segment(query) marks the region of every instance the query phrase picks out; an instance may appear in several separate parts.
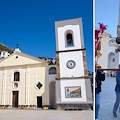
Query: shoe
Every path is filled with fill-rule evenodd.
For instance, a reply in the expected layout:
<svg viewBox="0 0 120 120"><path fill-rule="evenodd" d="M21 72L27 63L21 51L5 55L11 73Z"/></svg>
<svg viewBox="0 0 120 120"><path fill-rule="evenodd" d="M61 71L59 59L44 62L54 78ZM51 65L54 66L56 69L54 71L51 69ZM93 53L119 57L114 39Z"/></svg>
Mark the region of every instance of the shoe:
<svg viewBox="0 0 120 120"><path fill-rule="evenodd" d="M120 111L120 106L119 108L119 113Z"/></svg>
<svg viewBox="0 0 120 120"><path fill-rule="evenodd" d="M113 116L116 117L117 117L117 115L114 111L113 113Z"/></svg>

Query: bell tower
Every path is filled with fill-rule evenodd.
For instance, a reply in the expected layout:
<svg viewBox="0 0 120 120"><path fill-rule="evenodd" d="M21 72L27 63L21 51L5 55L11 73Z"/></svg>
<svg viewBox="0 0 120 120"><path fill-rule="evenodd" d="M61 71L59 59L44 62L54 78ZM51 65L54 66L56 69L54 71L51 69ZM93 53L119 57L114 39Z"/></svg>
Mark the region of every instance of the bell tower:
<svg viewBox="0 0 120 120"><path fill-rule="evenodd" d="M87 62L86 59L86 50L84 46L83 32L82 25L82 18L75 18L77 19L73 19L60 21L55 22L56 40L56 51L57 65L57 69L56 88L56 100L57 108L60 109L67 109L67 107L71 108L71 109L76 107L80 109L89 108L91 107L92 103L92 96L91 89L90 80L88 76Z"/></svg>

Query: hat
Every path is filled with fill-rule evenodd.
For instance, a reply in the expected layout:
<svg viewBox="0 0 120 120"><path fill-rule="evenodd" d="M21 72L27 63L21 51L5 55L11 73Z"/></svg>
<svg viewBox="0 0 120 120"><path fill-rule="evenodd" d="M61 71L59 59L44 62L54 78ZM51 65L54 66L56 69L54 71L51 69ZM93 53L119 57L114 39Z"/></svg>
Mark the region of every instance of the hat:
<svg viewBox="0 0 120 120"><path fill-rule="evenodd" d="M96 65L99 67L101 67L101 65L99 64Z"/></svg>

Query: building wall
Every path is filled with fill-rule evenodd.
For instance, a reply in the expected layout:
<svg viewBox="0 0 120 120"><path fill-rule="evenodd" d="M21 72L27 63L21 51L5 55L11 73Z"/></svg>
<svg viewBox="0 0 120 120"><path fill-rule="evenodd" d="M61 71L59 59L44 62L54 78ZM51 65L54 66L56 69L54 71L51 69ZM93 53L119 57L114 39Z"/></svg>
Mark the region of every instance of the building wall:
<svg viewBox="0 0 120 120"><path fill-rule="evenodd" d="M103 55L99 58L98 59L98 64L101 64L101 67L106 69L107 68L111 68L110 65L109 66L111 60L110 60L109 56L111 53L115 55L115 61L114 68L118 68L119 58L119 53L116 53L115 50L117 47L117 43L115 41L116 41L115 38L111 37L110 34L105 33L102 35L101 44L101 48L100 53ZM114 41L113 42L110 43L110 41Z"/></svg>
<svg viewBox="0 0 120 120"><path fill-rule="evenodd" d="M69 77L80 77L85 75L84 72L83 56L83 55L82 51L74 51L72 52L65 52L59 53L59 57L60 67L60 78ZM71 60L75 61L75 65L76 64L74 69L69 69L66 64L68 64L66 63L70 60Z"/></svg>
<svg viewBox="0 0 120 120"><path fill-rule="evenodd" d="M56 40L56 51L69 50L79 49L84 48L83 32L82 23L82 18L75 18L77 19L72 19L60 21L56 21L55 24ZM70 48L72 47L66 47L66 40L65 42L66 38L66 35L67 31L71 31L73 36L73 41L74 47Z"/></svg>
<svg viewBox="0 0 120 120"><path fill-rule="evenodd" d="M1 68L2 66L6 66L19 65L31 64L40 63L40 61L35 60L28 57L17 54L14 54L14 55L7 57L7 60L5 57L4 61L0 63ZM18 58L15 57L19 56L18 57Z"/></svg>
<svg viewBox="0 0 120 120"><path fill-rule="evenodd" d="M46 79L45 75L46 71L45 72L45 67L32 67L34 68L26 68L12 69L0 70L0 79L2 79L0 82L0 104L7 104L12 105L12 95L11 97L12 91L19 91L19 105L27 104L32 105L37 105L36 96L43 96L43 104L48 104L47 102L47 98L45 97L48 97L42 94L45 94L45 89L46 83L44 82L48 80ZM16 83L12 80L15 78L12 77L14 73L15 70L16 72L16 70L20 72L20 82L18 82L18 88L14 88L14 83ZM39 90L35 87L38 82L41 82L43 85L43 87ZM4 99L2 103L2 92L5 92L4 93ZM3 79L3 73L4 71L5 78ZM28 78L26 78L26 74L28 74ZM28 69L28 73L26 73L26 70ZM5 88L4 91L3 90L3 86ZM2 83L4 82L5 84L3 85ZM25 100L28 99L28 101ZM26 89L27 88L29 89Z"/></svg>
<svg viewBox="0 0 120 120"><path fill-rule="evenodd" d="M48 70L49 78L49 99L50 107L52 108L56 108L56 93L58 90L57 85L56 87L56 82L57 74L49 74L49 72ZM49 71L50 69L51 68L53 67L56 68L56 65L49 65Z"/></svg>
<svg viewBox="0 0 120 120"><path fill-rule="evenodd" d="M0 70L0 105L2 102L2 90L3 80L2 82L3 76L3 71Z"/></svg>
<svg viewBox="0 0 120 120"><path fill-rule="evenodd" d="M57 105L58 107L63 105L63 107L69 104L73 105L74 106L76 104L87 103L88 101L92 103L92 98L90 84L90 80L86 81L86 78L88 78L88 74L86 56L84 45L83 33L82 24L82 18L74 19L59 21L55 22L56 40L56 46L57 70L58 72L56 82L56 99ZM69 37L66 35L69 35L73 37ZM72 43L69 43L69 41L72 41ZM88 98L88 97L90 97L89 101ZM67 62L70 61L72 62ZM68 65L66 64L69 63ZM80 92L81 90L81 94ZM90 96L89 94L90 92Z"/></svg>
<svg viewBox="0 0 120 120"><path fill-rule="evenodd" d="M57 74L49 74L49 70L48 72L49 76L49 84L54 81L55 82L56 82ZM52 67L56 68L56 65L49 65L49 69Z"/></svg>
<svg viewBox="0 0 120 120"><path fill-rule="evenodd" d="M79 33L80 30L79 25L66 25L66 26L58 28L58 48L60 48L56 50L67 50L71 49L69 50L73 49L70 47L66 47L65 44L65 32L68 30L72 30L73 32L73 36L74 46L77 48L75 49L80 49L81 48L81 44L80 40L81 42L81 37ZM72 48L74 49L74 47Z"/></svg>
<svg viewBox="0 0 120 120"><path fill-rule="evenodd" d="M75 79L69 80L69 81L68 83L68 79L65 79L60 81L61 89L61 102L82 102L80 101L85 102L87 101L86 91L85 80L84 78L82 79ZM79 87L80 85L81 89L81 98L66 98L65 95L65 87Z"/></svg>
<svg viewBox="0 0 120 120"><path fill-rule="evenodd" d="M19 97L18 104L21 105L25 105L23 104L30 105L37 105L37 96L42 96L42 104L45 105L49 105L49 100L48 102L49 97L48 86L49 86L48 77L48 68L47 63L45 66L45 63L41 65L42 62L34 60L34 59L29 58L26 56L24 56L18 55L18 60L16 60L16 54L14 54L14 55L5 60L0 63L1 64L0 71L0 104L7 105L7 104L12 106L12 100L13 98L12 91L18 91L19 93ZM18 82L14 81L14 72L16 72L16 71L20 73L20 81ZM43 85L39 91L36 86L39 81L42 85ZM18 83L18 87L16 89L14 86L15 83ZM36 66L36 63L40 63L38 64ZM27 64L27 66L25 65L23 64Z"/></svg>

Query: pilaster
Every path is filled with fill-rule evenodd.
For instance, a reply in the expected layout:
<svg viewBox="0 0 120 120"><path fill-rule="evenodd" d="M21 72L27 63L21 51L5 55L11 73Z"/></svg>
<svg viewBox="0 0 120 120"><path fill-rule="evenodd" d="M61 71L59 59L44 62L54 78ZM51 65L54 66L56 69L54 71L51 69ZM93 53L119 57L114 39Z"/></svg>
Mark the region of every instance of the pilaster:
<svg viewBox="0 0 120 120"><path fill-rule="evenodd" d="M26 86L26 92L25 95L26 93L25 99L26 97L25 101L26 105L29 105L29 68L26 68L26 73L25 78L26 82L25 86L26 84L25 88Z"/></svg>
<svg viewBox="0 0 120 120"><path fill-rule="evenodd" d="M84 69L84 76L88 76L88 70L87 65L86 54L86 50L84 50L82 51L83 55L83 59Z"/></svg>
<svg viewBox="0 0 120 120"><path fill-rule="evenodd" d="M6 84L6 70L4 70L3 73L3 78L2 91L2 105L5 105L5 95L6 89L5 91L6 86L5 82Z"/></svg>

